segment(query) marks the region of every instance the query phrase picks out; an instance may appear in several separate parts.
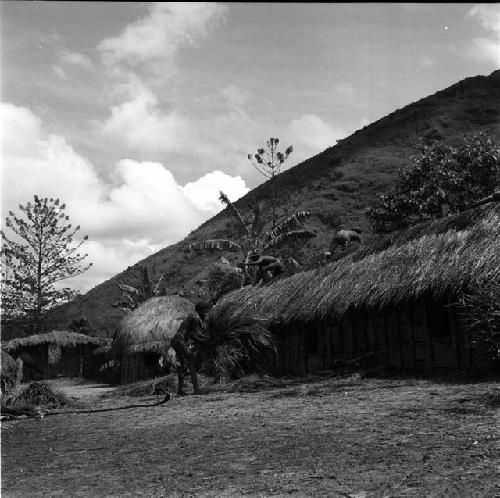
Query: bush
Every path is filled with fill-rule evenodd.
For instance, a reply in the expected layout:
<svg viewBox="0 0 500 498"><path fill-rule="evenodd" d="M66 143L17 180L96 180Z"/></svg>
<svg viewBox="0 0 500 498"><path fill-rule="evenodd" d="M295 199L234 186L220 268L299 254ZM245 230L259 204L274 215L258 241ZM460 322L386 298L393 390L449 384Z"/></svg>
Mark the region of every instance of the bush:
<svg viewBox="0 0 500 498"><path fill-rule="evenodd" d="M464 323L471 335L471 340L474 353L474 362L473 366L476 370L483 371L492 371L500 366L500 275L490 280L480 282L475 288L465 295L462 296L458 305L460 315Z"/></svg>

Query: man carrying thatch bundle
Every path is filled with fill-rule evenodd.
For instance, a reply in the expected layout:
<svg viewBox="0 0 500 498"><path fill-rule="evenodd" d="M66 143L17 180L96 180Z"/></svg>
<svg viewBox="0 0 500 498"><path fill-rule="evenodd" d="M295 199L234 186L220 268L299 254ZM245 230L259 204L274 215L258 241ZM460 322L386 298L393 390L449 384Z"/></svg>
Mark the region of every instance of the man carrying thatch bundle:
<svg viewBox="0 0 500 498"><path fill-rule="evenodd" d="M1 353L1 390L2 394L3 394L9 391L14 387L19 385L22 379L22 363L13 359L9 354L2 350Z"/></svg>
<svg viewBox="0 0 500 498"><path fill-rule="evenodd" d="M283 273L285 268L282 262L277 258L273 256L261 255L259 253L250 251L247 256L242 266L248 271L256 268L256 270L251 276L254 283L266 282Z"/></svg>
<svg viewBox="0 0 500 498"><path fill-rule="evenodd" d="M239 317L236 309L231 308L218 315L209 312L203 323L196 311L194 304L185 298L173 295L150 298L133 312L124 318L113 343L113 350L122 357L122 369L133 367L134 358L137 354L161 351L164 355L171 346L175 351L178 363L177 373L178 377L178 396L183 394L184 375L186 371L191 375L195 395L200 392L197 374L197 364L203 362L212 364L216 370L226 371L234 367L238 362L255 354L262 348L271 346L271 335L256 319ZM129 379L123 376L128 381L137 379Z"/></svg>

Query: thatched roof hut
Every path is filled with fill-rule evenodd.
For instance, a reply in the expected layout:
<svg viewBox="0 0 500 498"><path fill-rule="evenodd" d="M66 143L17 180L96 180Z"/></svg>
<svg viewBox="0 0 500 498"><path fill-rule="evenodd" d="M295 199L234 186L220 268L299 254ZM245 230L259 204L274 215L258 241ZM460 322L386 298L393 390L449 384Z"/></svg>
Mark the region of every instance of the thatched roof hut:
<svg viewBox="0 0 500 498"><path fill-rule="evenodd" d="M123 318L112 345L113 353L121 357L122 383L131 382L157 375L159 371L158 360L160 356L166 354L170 346L170 340L185 320L190 319L201 322L193 303L187 299L176 295L154 297L143 303L135 310Z"/></svg>
<svg viewBox="0 0 500 498"><path fill-rule="evenodd" d="M500 204L492 203L446 218L421 224L401 233L377 240L342 259L315 270L299 273L266 286L246 287L228 294L216 305L216 309L240 302L241 313L252 314L280 327L300 323L338 323L346 314L367 313L376 314L426 297L436 302L448 296L455 296L473 287L475 283L496 277L500 274Z"/></svg>
<svg viewBox="0 0 500 498"><path fill-rule="evenodd" d="M181 323L189 317L199 321L194 304L187 299L176 295L153 297L140 305L136 310L125 316L116 335L113 345L114 350L132 353L153 352L163 352L172 336L176 333Z"/></svg>
<svg viewBox="0 0 500 498"><path fill-rule="evenodd" d="M57 345L63 347L74 347L81 345L99 346L103 343L103 339L98 337L94 337L69 331L61 331L52 331L47 333L12 339L3 345L3 348L8 352L15 353L24 348L42 345Z"/></svg>
<svg viewBox="0 0 500 498"><path fill-rule="evenodd" d="M350 309L357 308L379 309L413 299L425 293L429 293L437 298L447 293L463 290L481 279L487 279L500 272L500 204L490 204L453 216L431 222L421 224L394 236L391 244L387 239L363 248L345 258L315 270L299 273L270 285L257 287L246 287L228 294L217 306L225 306L233 302L241 303L241 311L256 313L270 322L287 323L298 319L306 321L314 319L339 318ZM388 246L381 250L377 246Z"/></svg>
<svg viewBox="0 0 500 498"><path fill-rule="evenodd" d="M15 357L22 356L24 363L24 370L23 377L27 379L48 378L58 375L73 376L83 376L86 369L85 365L93 350L103 344L104 339L68 331L59 330L20 338L15 338L2 345L5 350Z"/></svg>

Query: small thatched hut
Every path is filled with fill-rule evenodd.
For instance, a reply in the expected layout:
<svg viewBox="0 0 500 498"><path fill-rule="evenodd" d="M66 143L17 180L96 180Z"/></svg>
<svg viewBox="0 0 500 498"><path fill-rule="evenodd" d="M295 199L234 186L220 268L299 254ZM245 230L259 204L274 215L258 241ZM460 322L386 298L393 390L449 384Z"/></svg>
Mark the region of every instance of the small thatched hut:
<svg viewBox="0 0 500 498"><path fill-rule="evenodd" d="M240 312L264 318L274 334L279 355L274 369L281 372L302 373L331 367L338 361L370 356L374 363L407 368L469 367L474 361L474 343L456 308L452 306L463 293L470 292L478 282L495 279L500 283L500 204L487 204L460 214L421 224L401 233L361 248L345 258L313 271L302 272L264 287L246 287L228 294L217 304L215 309L240 302Z"/></svg>
<svg viewBox="0 0 500 498"><path fill-rule="evenodd" d="M161 374L162 368L159 363L160 357L167 355L170 345L170 340L185 320L191 318L195 320L200 320L193 303L185 298L175 295L154 297L143 303L135 310L124 317L115 337L112 348L116 356L120 357L121 373L121 383L131 383L142 379L153 378Z"/></svg>
<svg viewBox="0 0 500 498"><path fill-rule="evenodd" d="M84 376L87 364L91 359L93 350L102 344L103 339L67 331L53 331L48 333L34 335L10 340L4 345L4 349L14 357L23 359L23 380L33 380L46 379L59 376L80 377Z"/></svg>

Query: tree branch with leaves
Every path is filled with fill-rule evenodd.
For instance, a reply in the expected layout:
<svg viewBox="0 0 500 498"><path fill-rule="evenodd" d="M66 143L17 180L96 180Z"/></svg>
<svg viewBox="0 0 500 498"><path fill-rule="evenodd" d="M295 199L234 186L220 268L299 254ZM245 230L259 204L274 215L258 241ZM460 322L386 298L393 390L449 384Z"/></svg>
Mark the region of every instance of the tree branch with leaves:
<svg viewBox="0 0 500 498"><path fill-rule="evenodd" d="M56 306L73 299L79 293L67 287L63 288L55 287L56 283L82 274L91 267L92 263L81 265L88 255L79 253L82 244L89 238L86 234L79 242L77 236L81 226L73 227L64 211L67 206L56 199L40 198L35 194L33 202L18 206L22 214L18 216L10 210L4 226L12 231L9 237L1 230L2 244L1 254L2 262L2 322L14 319L28 320L33 332L41 332L44 313Z"/></svg>
<svg viewBox="0 0 500 498"><path fill-rule="evenodd" d="M271 201L272 207L272 228L274 228L276 223L277 189L276 178L280 173L283 163L293 151L293 146L291 145L286 148L285 153L278 150L279 138L271 138L266 141L266 147L258 149L256 154L248 154L248 158L257 171L267 178L270 179L273 192Z"/></svg>

